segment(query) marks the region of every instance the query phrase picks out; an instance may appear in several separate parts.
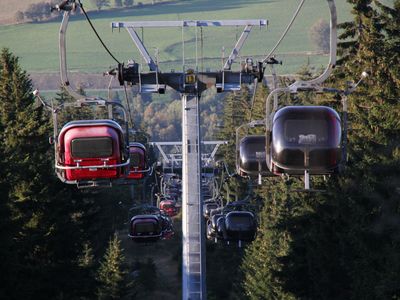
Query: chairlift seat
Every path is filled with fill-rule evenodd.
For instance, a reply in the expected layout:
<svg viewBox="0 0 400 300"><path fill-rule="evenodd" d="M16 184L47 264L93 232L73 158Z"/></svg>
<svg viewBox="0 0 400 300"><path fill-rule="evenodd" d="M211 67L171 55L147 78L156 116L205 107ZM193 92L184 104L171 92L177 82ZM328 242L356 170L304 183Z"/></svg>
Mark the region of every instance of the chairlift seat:
<svg viewBox="0 0 400 300"><path fill-rule="evenodd" d="M289 174L303 174L304 170L308 170L311 174L329 174L334 172L338 167L341 161L341 123L340 118L336 111L328 107L322 106L289 106L278 110L273 119L272 136L271 155L272 163L276 166L283 172Z"/></svg>
<svg viewBox="0 0 400 300"><path fill-rule="evenodd" d="M57 165L59 169L63 170L65 179L69 181L93 180L106 178L111 179L119 178L123 173L123 169L119 166L122 162L124 153L124 141L122 128L119 124L111 120L80 120L70 122L65 125L60 132L58 139L58 160Z"/></svg>
<svg viewBox="0 0 400 300"><path fill-rule="evenodd" d="M239 155L238 170L243 177L243 175L256 176L259 174L264 175L269 174L269 172L266 161L266 137L263 135L251 135L245 137L240 140L239 151Z"/></svg>

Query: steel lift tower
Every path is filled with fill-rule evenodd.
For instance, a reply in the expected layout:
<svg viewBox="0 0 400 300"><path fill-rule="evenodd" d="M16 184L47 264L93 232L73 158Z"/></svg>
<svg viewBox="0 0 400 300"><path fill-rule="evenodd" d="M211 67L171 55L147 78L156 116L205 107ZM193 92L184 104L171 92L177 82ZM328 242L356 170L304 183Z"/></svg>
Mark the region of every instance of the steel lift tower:
<svg viewBox="0 0 400 300"><path fill-rule="evenodd" d="M240 90L242 84L251 84L256 80L261 81L264 73L263 63L253 63L252 59L248 58L240 71L232 71L231 67L245 41L249 35L253 26L267 26L266 20L207 20L201 21L184 20L180 21L150 21L128 22L112 22L111 26L118 29L125 28L150 69L146 73L141 70L139 64L132 62L127 65L120 64L118 68L118 78L121 85L126 83L138 85L140 92L164 93L167 86L181 93L182 99L182 177L183 181L182 208L183 215L182 226L183 257L182 262L182 300L206 299L205 266L205 225L202 211L201 178L200 120L199 103L202 92L214 86L220 92ZM244 26L244 29L229 56L226 60L222 70L211 72L199 72L197 68L193 69L186 69L184 54L183 56L183 71L166 73L160 71L155 61L150 56L136 30L140 28L151 28L181 27L183 33L186 28L194 27L196 31L196 62L197 60L198 28L211 26Z"/></svg>

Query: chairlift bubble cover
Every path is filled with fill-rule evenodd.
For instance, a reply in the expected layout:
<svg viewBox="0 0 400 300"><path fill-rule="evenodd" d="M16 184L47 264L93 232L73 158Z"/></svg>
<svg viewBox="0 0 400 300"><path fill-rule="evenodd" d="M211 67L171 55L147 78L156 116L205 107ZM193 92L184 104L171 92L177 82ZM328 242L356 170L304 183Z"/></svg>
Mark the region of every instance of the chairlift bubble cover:
<svg viewBox="0 0 400 300"><path fill-rule="evenodd" d="M60 160L60 165L67 167L86 166L93 166L93 168L79 169L66 169L64 176L67 180L75 181L84 180L92 180L108 178L112 179L120 177L121 173L121 168L114 167L112 168L101 168L104 164L111 165L121 164L122 160L122 150L124 142L122 129L118 123L110 120L81 120L67 123L60 132L58 140L59 145L58 150L58 156Z"/></svg>
<svg viewBox="0 0 400 300"><path fill-rule="evenodd" d="M328 174L333 172L338 166L341 161L341 123L340 118L336 111L328 107L322 106L289 106L278 110L274 117L272 131L272 144L271 148L273 164L290 174L291 172L301 174L304 170L308 170L313 174Z"/></svg>
<svg viewBox="0 0 400 300"><path fill-rule="evenodd" d="M130 179L141 179L145 177L145 173L141 171L146 170L146 151L145 146L139 143L130 143L129 146L130 165L130 169L129 173L127 177Z"/></svg>
<svg viewBox="0 0 400 300"><path fill-rule="evenodd" d="M232 211L227 214L225 218L225 225L227 236L229 240L233 240L252 241L255 237L257 227L254 215L248 211Z"/></svg>
<svg viewBox="0 0 400 300"><path fill-rule="evenodd" d="M240 140L239 151L239 169L241 173L252 176L256 176L261 173L262 174L268 173L268 168L266 162L266 155L265 151L266 143L266 137L263 135L251 135L245 137Z"/></svg>
<svg viewBox="0 0 400 300"><path fill-rule="evenodd" d="M137 215L139 216L135 216L131 219L130 226L130 236L133 238L146 238L159 237L161 233L161 226L158 217L153 215Z"/></svg>

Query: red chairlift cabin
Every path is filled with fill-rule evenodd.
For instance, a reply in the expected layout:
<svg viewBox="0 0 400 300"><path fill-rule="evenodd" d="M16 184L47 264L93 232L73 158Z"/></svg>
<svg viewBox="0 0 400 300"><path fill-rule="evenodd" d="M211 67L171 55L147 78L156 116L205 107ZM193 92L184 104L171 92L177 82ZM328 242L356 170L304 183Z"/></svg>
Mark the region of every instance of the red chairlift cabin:
<svg viewBox="0 0 400 300"><path fill-rule="evenodd" d="M133 179L137 180L142 179L145 177L146 173L148 170L146 170L147 167L146 162L146 149L144 145L140 143L134 142L130 143L129 144L129 150L130 162L129 173L127 177L129 179Z"/></svg>
<svg viewBox="0 0 400 300"><path fill-rule="evenodd" d="M124 175L129 162L126 158L125 145L123 131L120 125L114 121L110 120L81 120L68 122L62 129L58 137L56 166L59 177L64 181L68 183L76 183L80 181L95 181L99 179L118 179Z"/></svg>
<svg viewBox="0 0 400 300"><path fill-rule="evenodd" d="M171 217L176 215L178 211L175 205L175 202L171 200L162 200L159 205L160 206L159 208L163 211L169 216Z"/></svg>

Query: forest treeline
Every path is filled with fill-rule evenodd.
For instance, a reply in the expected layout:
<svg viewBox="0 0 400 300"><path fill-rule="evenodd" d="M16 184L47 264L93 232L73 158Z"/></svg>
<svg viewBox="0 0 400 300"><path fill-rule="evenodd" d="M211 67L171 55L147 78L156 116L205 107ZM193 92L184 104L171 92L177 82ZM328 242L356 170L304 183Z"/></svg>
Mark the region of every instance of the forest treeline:
<svg viewBox="0 0 400 300"><path fill-rule="evenodd" d="M311 184L325 193L298 193L293 190L303 187L301 179L264 178L262 185L249 187L248 181L235 177L224 185L223 197L241 199L250 193L259 209L259 229L256 241L242 249L209 244L207 254L207 282L209 299L400 299L400 30L400 0L395 0L392 8L371 0L347 0L352 6L353 20L341 25L338 66L327 85L345 89L347 81L356 81L364 70L370 75L349 98L349 136L348 161L342 176L325 178L314 177ZM109 190L84 191L60 183L54 174L52 147L47 143L52 131L49 113L33 99L31 82L13 54L5 48L0 55L0 238L1 299L106 299L135 298L135 290L141 283L132 279L124 261L117 232L125 225L124 199L130 200L125 189L120 187ZM252 91L244 87L241 92L203 99L204 118L209 118L203 128L211 130L204 136L229 140L221 155L233 171L235 162L235 128L250 120L263 118L267 88L259 85L253 102ZM179 120L180 102L178 94L167 107L145 98L135 104L135 123L142 129L153 128L149 134L172 138L181 129L178 121L172 122L172 116ZM306 93L295 98L285 97L284 104L325 104L341 111L340 99L334 95ZM60 93L59 101L67 101L66 96ZM218 135L214 135L214 129L219 129ZM313 75L303 71L305 77Z"/></svg>

